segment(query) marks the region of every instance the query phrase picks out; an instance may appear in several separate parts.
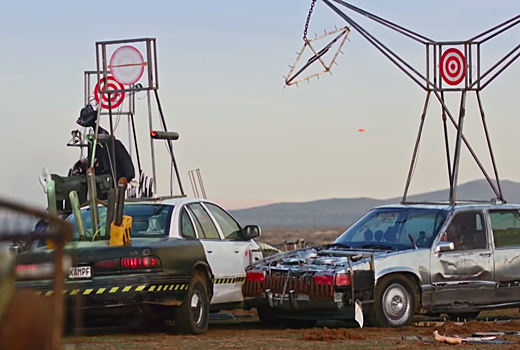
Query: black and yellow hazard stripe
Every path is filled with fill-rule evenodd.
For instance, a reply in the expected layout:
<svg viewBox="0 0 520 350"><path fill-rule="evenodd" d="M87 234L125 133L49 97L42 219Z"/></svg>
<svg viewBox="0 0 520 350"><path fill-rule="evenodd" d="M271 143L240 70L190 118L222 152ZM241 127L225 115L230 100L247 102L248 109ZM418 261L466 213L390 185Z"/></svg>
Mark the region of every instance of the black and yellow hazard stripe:
<svg viewBox="0 0 520 350"><path fill-rule="evenodd" d="M183 291L188 289L188 284L167 284L165 285L139 285L133 286L111 287L88 288L64 290L62 294L73 296L77 295L88 296L92 296L104 294L109 294L135 292L160 292L179 291ZM49 296L53 294L53 290L49 291L37 292L36 294L40 295Z"/></svg>
<svg viewBox="0 0 520 350"><path fill-rule="evenodd" d="M215 284L231 284L241 282L245 282L246 278L247 277L239 277L235 278L228 278L214 279L213 282Z"/></svg>
<svg viewBox="0 0 520 350"><path fill-rule="evenodd" d="M75 295L89 296L93 296L105 294L110 294L134 292L161 292L180 291L184 291L188 289L189 284L178 284L148 285L139 285L116 287L80 288L82 289L67 289L63 291L63 295L77 296ZM242 282L245 282L246 277L239 277L237 278L230 278L214 279L213 284L230 284ZM37 295L50 296L53 294L53 290L47 291L36 292Z"/></svg>

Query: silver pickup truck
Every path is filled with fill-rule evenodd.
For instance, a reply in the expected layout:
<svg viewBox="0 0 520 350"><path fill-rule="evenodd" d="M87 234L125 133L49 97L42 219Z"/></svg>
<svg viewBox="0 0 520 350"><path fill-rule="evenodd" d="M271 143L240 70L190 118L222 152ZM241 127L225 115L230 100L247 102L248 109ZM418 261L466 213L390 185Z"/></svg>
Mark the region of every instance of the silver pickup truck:
<svg viewBox="0 0 520 350"><path fill-rule="evenodd" d="M257 308L261 323L267 327L283 323L290 327L311 327L320 319L354 319L354 305L359 305L371 324L381 327L399 327L409 325L416 314L435 315L446 313L450 318L475 319L482 310L520 307L520 205L493 203L465 203L456 205L440 204L392 205L374 208L352 225L331 244L276 254L249 266L247 270L247 280L243 287L247 308Z"/></svg>

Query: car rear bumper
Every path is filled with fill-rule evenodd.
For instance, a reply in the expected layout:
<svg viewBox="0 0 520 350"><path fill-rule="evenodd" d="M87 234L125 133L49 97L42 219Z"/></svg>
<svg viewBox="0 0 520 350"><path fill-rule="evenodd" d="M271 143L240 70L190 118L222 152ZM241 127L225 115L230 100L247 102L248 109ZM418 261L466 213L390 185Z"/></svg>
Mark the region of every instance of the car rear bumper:
<svg viewBox="0 0 520 350"><path fill-rule="evenodd" d="M84 308L95 308L113 306L122 306L146 303L170 305L180 305L187 291L189 283L189 277L169 276L162 274L155 274L119 276L103 276L95 277L91 280L77 281L66 281L63 293L66 299L71 299L79 297L84 301L82 303ZM19 281L16 285L17 289L33 290L38 294L50 297L53 293L53 280L46 280L44 281Z"/></svg>

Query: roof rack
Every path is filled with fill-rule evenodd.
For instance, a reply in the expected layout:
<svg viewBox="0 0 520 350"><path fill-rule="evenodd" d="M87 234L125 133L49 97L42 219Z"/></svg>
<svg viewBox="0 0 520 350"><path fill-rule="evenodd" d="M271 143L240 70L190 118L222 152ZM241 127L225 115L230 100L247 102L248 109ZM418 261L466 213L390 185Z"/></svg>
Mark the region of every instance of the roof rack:
<svg viewBox="0 0 520 350"><path fill-rule="evenodd" d="M454 203L448 200L430 201L423 201L411 202L405 201L400 204L407 205L447 205L454 206L458 205L477 204L493 204L497 205L502 204L506 204L507 202L495 198L490 200L456 200Z"/></svg>

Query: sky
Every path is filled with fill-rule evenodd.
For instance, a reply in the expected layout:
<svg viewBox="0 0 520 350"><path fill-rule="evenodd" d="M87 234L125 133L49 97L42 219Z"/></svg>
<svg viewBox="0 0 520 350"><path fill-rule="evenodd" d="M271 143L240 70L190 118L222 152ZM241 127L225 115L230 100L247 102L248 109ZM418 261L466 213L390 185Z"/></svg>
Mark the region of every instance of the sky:
<svg viewBox="0 0 520 350"><path fill-rule="evenodd" d="M188 170L200 168L208 198L218 201L230 209L279 201L296 202L335 197L360 197L389 198L402 194L423 105L425 93L353 29L332 73L306 83L285 88L283 80L302 45L302 33L310 0L208 1L99 1L82 2L61 0L39 1L20 0L0 3L0 67L1 71L0 98L1 113L0 194L32 205L45 206L45 198L37 178L44 166L51 172L64 175L79 157L79 149L65 147L84 102L83 71L96 69L95 41L148 37L157 38L160 97L169 129L179 132L180 138L174 145L185 191L192 196ZM461 40L466 39L520 12L520 2L512 0L445 0L433 1L401 0L351 0L353 4L437 40ZM520 65L517 61L481 93L501 178L520 182L520 165L518 154L518 78ZM448 185L439 103L431 100L418 163L410 191L416 193L444 188ZM364 27L424 73L425 47L346 10ZM486 166L491 166L473 93L468 98L465 133ZM482 46L482 71L518 44L518 27ZM149 175L151 170L146 93L138 95L136 120L144 170ZM345 22L322 2L318 0L309 28L309 36L344 26ZM168 195L169 161L164 145L156 143L159 191ZM459 182L483 178L467 151L463 150ZM127 122L122 117L115 134L128 146ZM458 94L452 93L446 99L454 114L458 109ZM154 124L158 125L157 110L154 105ZM450 126L450 138L455 139L454 129Z"/></svg>

